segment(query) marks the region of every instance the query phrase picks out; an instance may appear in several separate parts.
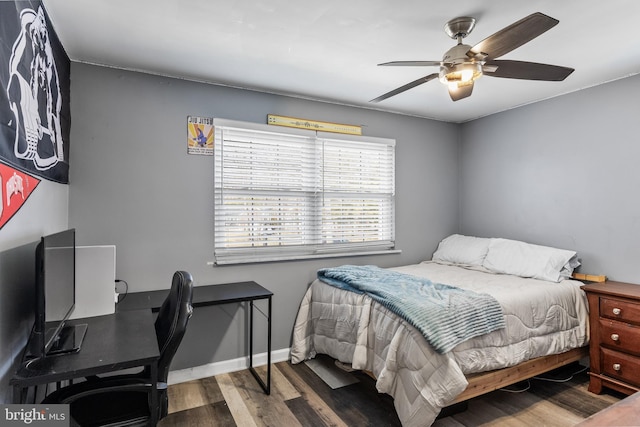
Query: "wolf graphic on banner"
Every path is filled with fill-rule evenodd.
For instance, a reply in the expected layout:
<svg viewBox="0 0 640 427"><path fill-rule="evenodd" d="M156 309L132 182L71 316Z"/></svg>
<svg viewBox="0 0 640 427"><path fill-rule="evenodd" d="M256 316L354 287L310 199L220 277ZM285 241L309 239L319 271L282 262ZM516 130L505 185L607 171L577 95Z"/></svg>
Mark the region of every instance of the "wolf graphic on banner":
<svg viewBox="0 0 640 427"><path fill-rule="evenodd" d="M68 183L68 171L70 118L69 97L70 86L69 73L69 60L52 27L41 1L19 1L15 2L0 2L1 37L5 43L0 43L0 82L3 89L0 93L0 158L19 169L53 181Z"/></svg>
<svg viewBox="0 0 640 427"><path fill-rule="evenodd" d="M0 1L0 230L19 211L40 182L38 177L68 185L69 173L70 95L70 61L52 26L41 0Z"/></svg>
<svg viewBox="0 0 640 427"><path fill-rule="evenodd" d="M16 122L16 133L14 145L14 152L17 158L30 159L38 170L47 170L64 158L63 138L61 134L60 115L62 102L58 75L47 30L43 9L39 7L37 12L25 8L20 14L22 26L21 32L13 47L9 64L10 80L7 90L11 109L14 114ZM25 61L30 61L29 74L25 74L25 67L20 67ZM38 145L48 145L42 152L46 153L43 157L38 150Z"/></svg>

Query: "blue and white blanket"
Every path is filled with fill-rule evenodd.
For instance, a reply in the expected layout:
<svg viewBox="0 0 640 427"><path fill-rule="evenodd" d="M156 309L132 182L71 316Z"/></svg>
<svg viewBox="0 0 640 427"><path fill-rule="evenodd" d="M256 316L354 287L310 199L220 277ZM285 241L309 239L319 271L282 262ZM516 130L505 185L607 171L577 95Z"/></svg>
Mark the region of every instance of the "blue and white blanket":
<svg viewBox="0 0 640 427"><path fill-rule="evenodd" d="M461 342L505 327L505 321L500 305L492 296L438 283L434 283L427 279L380 268L375 266L363 266L345 265L339 267L320 269L317 277L325 283L339 288L369 296L399 316L420 331L437 352L445 354Z"/></svg>

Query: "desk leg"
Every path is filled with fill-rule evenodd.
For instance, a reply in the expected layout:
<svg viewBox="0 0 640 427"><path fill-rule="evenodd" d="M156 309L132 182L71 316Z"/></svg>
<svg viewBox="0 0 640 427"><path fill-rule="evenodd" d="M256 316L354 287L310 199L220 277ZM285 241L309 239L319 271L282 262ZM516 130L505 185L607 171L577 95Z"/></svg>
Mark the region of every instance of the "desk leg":
<svg viewBox="0 0 640 427"><path fill-rule="evenodd" d="M268 301L268 334L267 369L267 386L265 391L268 396L270 394L271 372L271 346L272 348L271 339L271 320L272 312L271 314L272 304L272 298L273 297L269 296Z"/></svg>
<svg viewBox="0 0 640 427"><path fill-rule="evenodd" d="M253 300L249 301L250 306L249 313L249 368L253 375L258 379L253 367L253 319L253 315L254 307Z"/></svg>
<svg viewBox="0 0 640 427"><path fill-rule="evenodd" d="M160 409L158 393L158 375L157 362L155 362L150 365L151 383L152 388L151 393L151 426L155 427L159 421Z"/></svg>
<svg viewBox="0 0 640 427"><path fill-rule="evenodd" d="M249 370L267 395L270 395L271 371L271 316L272 300L270 295L268 298L268 334L267 369L266 383L260 378L253 366L253 311L254 307L253 300L250 301L250 312L249 321L250 325L249 330Z"/></svg>

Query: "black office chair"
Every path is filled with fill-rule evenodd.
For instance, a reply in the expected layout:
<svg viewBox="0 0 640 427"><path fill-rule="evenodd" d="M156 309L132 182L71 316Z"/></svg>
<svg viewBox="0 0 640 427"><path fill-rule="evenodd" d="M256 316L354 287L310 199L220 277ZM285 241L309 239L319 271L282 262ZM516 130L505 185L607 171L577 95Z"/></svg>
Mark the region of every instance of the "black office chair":
<svg viewBox="0 0 640 427"><path fill-rule="evenodd" d="M61 403L70 405L71 425L86 426L129 426L148 425L151 417L150 403L151 395L150 373L147 369L139 373L104 377L92 377L83 382L64 387L48 395L42 403ZM168 411L167 381L170 365L183 337L193 310L192 305L193 279L189 273L182 271L174 273L170 292L159 310L155 324L160 356L158 363L158 395L159 407L158 420L164 418Z"/></svg>

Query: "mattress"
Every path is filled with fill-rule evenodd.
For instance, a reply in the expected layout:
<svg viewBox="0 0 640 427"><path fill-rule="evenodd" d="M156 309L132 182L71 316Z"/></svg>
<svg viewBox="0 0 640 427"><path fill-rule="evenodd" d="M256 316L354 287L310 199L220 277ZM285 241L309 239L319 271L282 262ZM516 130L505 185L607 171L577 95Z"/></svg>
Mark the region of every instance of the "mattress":
<svg viewBox="0 0 640 427"><path fill-rule="evenodd" d="M321 353L350 364L355 368L371 371L377 379L376 386L378 391L391 395L403 426L424 426L432 423L442 407L455 399L467 386L465 375L512 366L533 358L560 353L586 345L588 341L588 311L586 298L579 281L567 280L558 283L489 272L481 268L467 268L449 264L426 261L419 264L397 267L392 270L475 291L489 294L499 301L505 317L506 328L461 343L448 353L438 354L415 328L367 296L339 289L317 280L312 283L302 301L294 328L291 354L293 363L297 363Z"/></svg>

